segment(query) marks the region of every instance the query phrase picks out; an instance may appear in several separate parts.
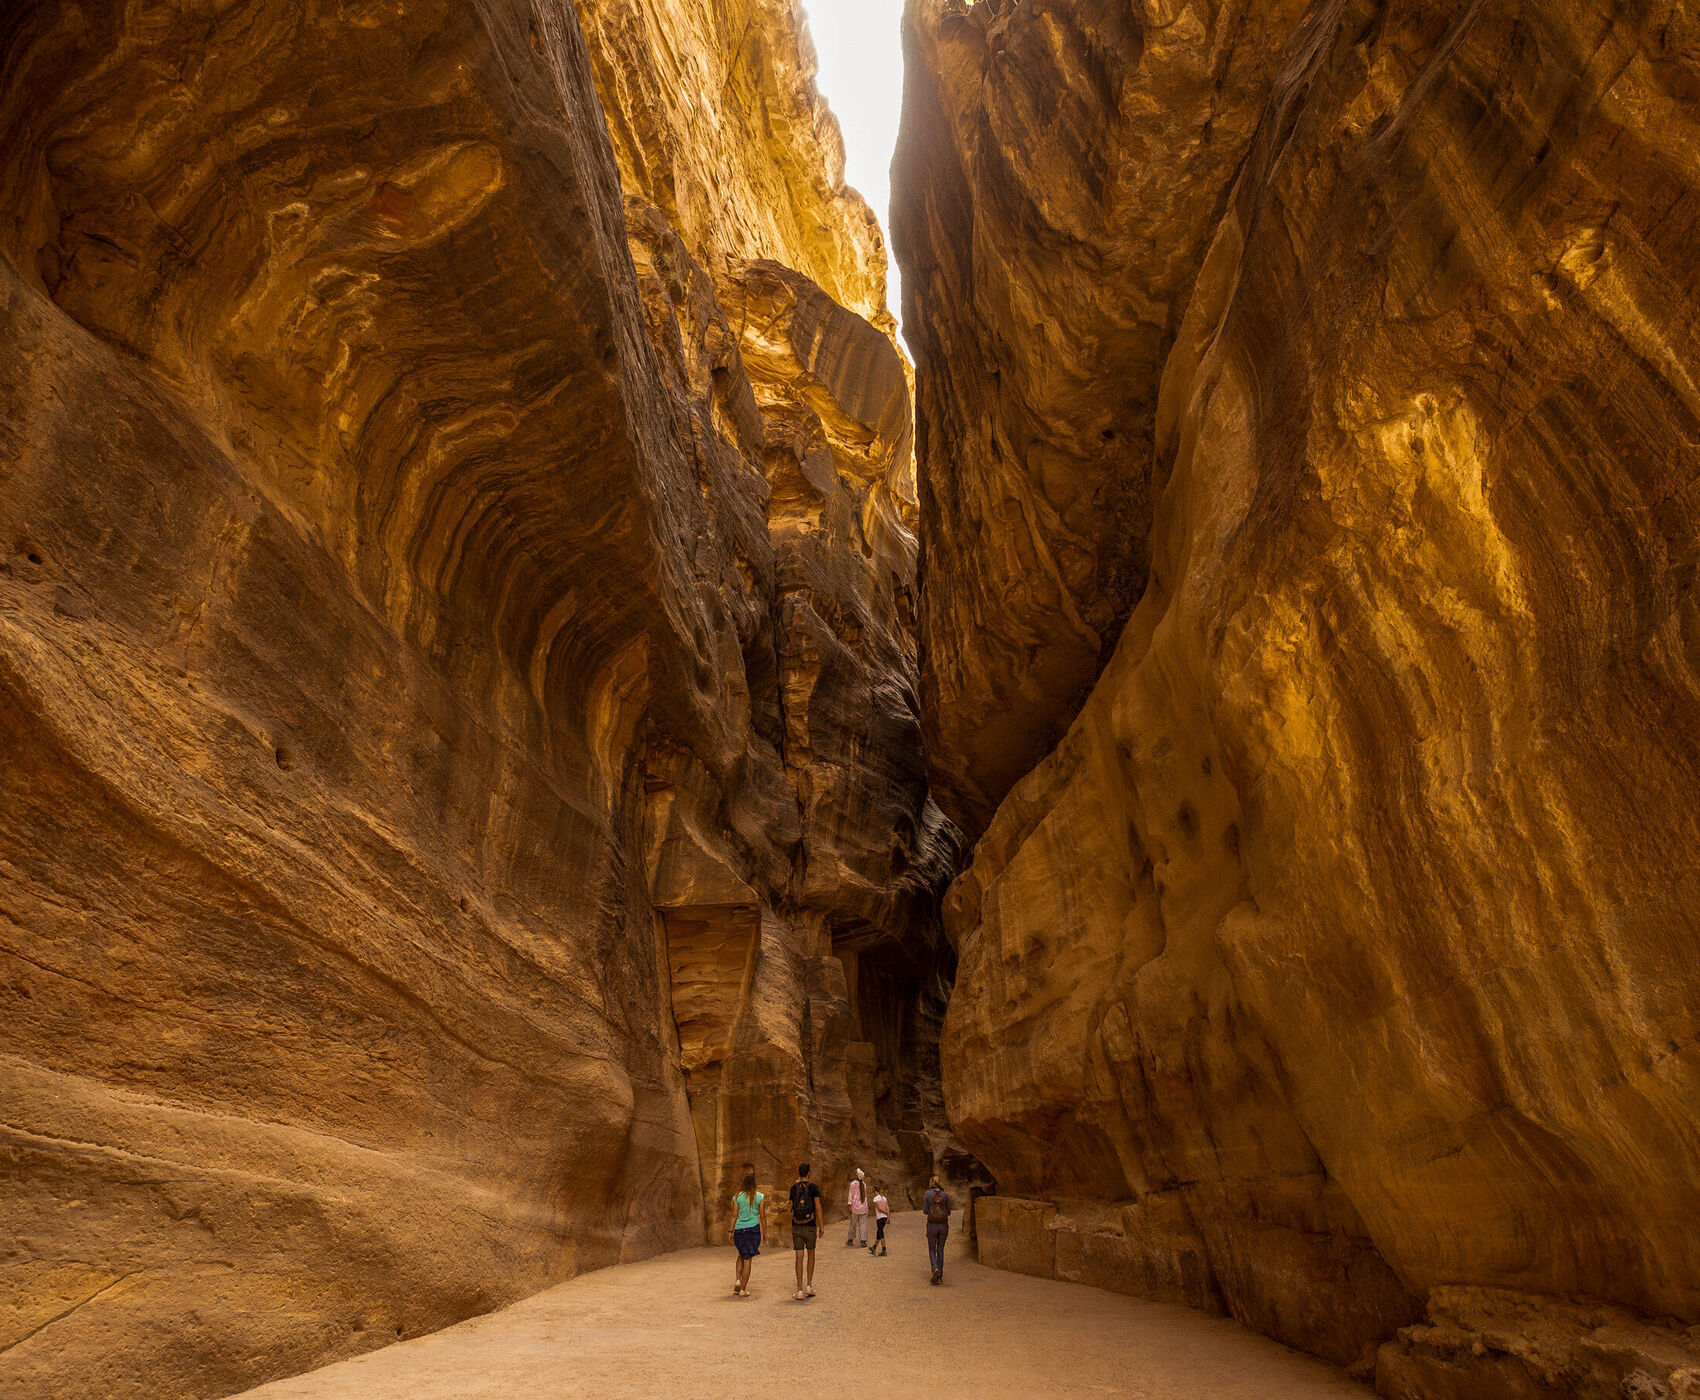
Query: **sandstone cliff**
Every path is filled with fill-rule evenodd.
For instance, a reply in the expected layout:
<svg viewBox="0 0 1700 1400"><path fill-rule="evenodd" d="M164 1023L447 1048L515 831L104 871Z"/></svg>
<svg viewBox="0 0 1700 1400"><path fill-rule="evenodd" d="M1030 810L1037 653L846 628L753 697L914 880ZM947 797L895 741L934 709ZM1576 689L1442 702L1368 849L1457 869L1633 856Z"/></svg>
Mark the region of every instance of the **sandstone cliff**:
<svg viewBox="0 0 1700 1400"><path fill-rule="evenodd" d="M835 1186L854 1158L918 1174L946 1144L934 1063L947 964L933 911L955 844L921 771L911 610L914 510L905 368L886 335L878 229L842 182L794 8L767 6L740 47L712 5L537 4L92 6L37 0L0 15L0 850L0 1190L6 1224L0 1387L9 1396L212 1396L442 1325L582 1269L698 1240L746 1158L771 1182L809 1153ZM752 141L745 91L762 93L762 142Z"/></svg>
<svg viewBox="0 0 1700 1400"><path fill-rule="evenodd" d="M932 0L912 6L906 28L905 126L896 162L895 237L906 241L907 335L926 371L917 381L919 475L925 499L927 568L942 581L921 594L924 712L935 789L951 817L977 835L1011 786L1056 744L1100 672L1148 575L1151 513L1150 465L1158 373L1231 178L1248 145L1286 35L1305 8L1304 0L1186 6L1173 24L1111 0L1056 4Z"/></svg>
<svg viewBox="0 0 1700 1400"><path fill-rule="evenodd" d="M936 779L967 817L1002 799L946 907L962 963L944 1034L946 1092L955 1125L1009 1197L981 1211L983 1258L1212 1307L1376 1377L1382 1394L1404 1397L1691 1395L1700 1381L1700 1101L1694 911L1700 890L1700 641L1695 211L1700 25L1683 5L1477 0L1470 4L1138 5L1118 23L1088 0L913 1L895 229L917 366L926 555L921 610ZM989 755L950 705L1015 694L1040 758ZM1115 651L1060 743L1043 738L1093 675L1099 637ZM1086 599L1047 633L1048 600Z"/></svg>
<svg viewBox="0 0 1700 1400"><path fill-rule="evenodd" d="M655 205L718 284L735 275L738 261L776 257L818 284L831 298L889 333L894 325L886 304L884 241L877 220L859 194L843 185L845 155L837 122L813 84L816 60L798 0L584 0L579 9L624 188Z"/></svg>

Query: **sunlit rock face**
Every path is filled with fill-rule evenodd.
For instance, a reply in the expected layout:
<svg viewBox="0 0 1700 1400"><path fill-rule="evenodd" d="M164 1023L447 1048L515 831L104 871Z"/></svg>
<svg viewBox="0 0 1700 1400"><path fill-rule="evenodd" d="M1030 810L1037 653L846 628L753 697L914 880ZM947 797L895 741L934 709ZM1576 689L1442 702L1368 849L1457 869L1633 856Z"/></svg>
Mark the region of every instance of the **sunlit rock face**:
<svg viewBox="0 0 1700 1400"><path fill-rule="evenodd" d="M1216 1307L1284 1340L1376 1373L1382 1394L1404 1397L1687 1395L1700 1375L1689 1326L1700 1319L1700 1133L1693 911L1700 888L1700 647L1695 205L1700 26L1682 9L1483 0L1473 5L1326 4L1273 37L1267 62L1243 65L1255 136L1215 193L1207 250L1154 354L1155 378L1129 385L1125 361L1104 361L1102 413L1136 396L1157 404L1150 455L1125 467L1150 484L1149 579L1108 665L1067 734L1004 798L946 904L962 963L944 1035L945 1089L957 1130L1012 1197L980 1214L985 1257ZM926 163L921 101L954 102L966 33L1060 33L1091 6L1024 4L957 12L912 5L913 102L897 198L906 287L946 275L950 256L927 234L939 208L985 207L999 187L970 165L953 186ZM961 339L958 308L915 297L922 455L986 402L980 382L1040 383L1057 358L1013 313L999 333ZM992 528L926 539L923 627L977 601L1010 536ZM1142 7L1099 71L1152 64L1154 41L1212 43L1214 6ZM1048 256L1044 232L1029 225L972 254L974 276ZM1152 146L1136 156L1147 186L1191 179L1193 148ZM1052 458L1041 450L1006 457L1006 500L1040 493ZM948 783L976 769L968 746L931 756ZM1067 111L1071 93L1046 86L1034 106ZM930 489L964 491L954 466Z"/></svg>
<svg viewBox="0 0 1700 1400"><path fill-rule="evenodd" d="M905 121L895 164L894 238L905 262L906 333L917 356L918 449L928 586L921 599L924 709L934 786L947 813L976 835L1013 784L1058 742L1111 653L1149 571L1152 437L1159 371L1220 212L1224 192L1246 151L1287 34L1306 7L1302 0L1246 0L1172 7L1098 1L920 0L906 14Z"/></svg>
<svg viewBox="0 0 1700 1400"><path fill-rule="evenodd" d="M810 1155L834 1192L857 1161L902 1191L948 1147L935 1060L949 961L934 912L956 837L926 793L916 713L911 435L903 363L882 328L884 261L864 205L843 189L792 11L763 12L760 43L714 50L729 79L691 109L707 123L716 91L769 94L763 145L723 121L718 144L682 142L657 88L596 86L692 55L714 32L710 12L516 3L91 7L43 0L7 10L0 124L0 1044L3 1258L0 1388L8 1397L214 1396L448 1323L589 1267L701 1240L746 1159L770 1186ZM667 147L674 189L709 192L666 206L628 162L631 132Z"/></svg>
<svg viewBox="0 0 1700 1400"><path fill-rule="evenodd" d="M797 4L631 3L601 0L580 7L624 189L627 229L651 333L701 480L723 471L737 479L705 490L746 512L730 542L734 572L720 587L748 595L736 629L754 738L776 762L791 803L785 863L771 874L765 908L735 902L742 960L718 940L722 912L699 897L657 892L675 955L676 996L706 940L716 947L725 1035L686 1055L687 1084L701 1155L711 1238L749 1160L764 1180L788 1180L798 1156L812 1157L821 1183L836 1200L858 1163L915 1200L940 1157L956 1158L938 1085L937 1044L952 957L939 932L937 897L955 866L957 834L930 799L921 762L914 631L917 519L907 366L893 345L882 235L864 200L845 186L838 124L813 88L815 60ZM650 842L670 841L691 808L678 806L678 755L650 762ZM687 865L719 861L709 820ZM703 93L719 94L714 121L703 121ZM699 911L708 911L706 931L690 932Z"/></svg>
<svg viewBox="0 0 1700 1400"><path fill-rule="evenodd" d="M844 149L838 122L814 87L816 61L801 5L792 0L584 0L578 7L607 117L612 146L627 192L654 204L718 285L735 276L738 261L775 257L818 284L832 299L888 332L894 327L886 305L884 242L877 219L860 194L844 186Z"/></svg>

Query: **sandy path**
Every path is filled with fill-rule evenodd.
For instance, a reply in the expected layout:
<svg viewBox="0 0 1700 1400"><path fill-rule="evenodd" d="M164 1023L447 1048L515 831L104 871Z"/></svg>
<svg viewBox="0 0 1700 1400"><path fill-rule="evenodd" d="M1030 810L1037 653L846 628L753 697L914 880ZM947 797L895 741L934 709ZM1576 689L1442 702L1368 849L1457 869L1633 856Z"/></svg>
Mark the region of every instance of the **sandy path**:
<svg viewBox="0 0 1700 1400"><path fill-rule="evenodd" d="M749 1301L731 1297L732 1249L695 1249L590 1273L491 1315L246 1393L254 1400L534 1400L595 1396L607 1400L899 1400L1030 1400L1034 1397L1127 1397L1131 1400L1364 1400L1372 1394L1335 1371L1218 1318L1079 1286L981 1268L953 1238L943 1288L929 1285L922 1217L912 1212L892 1218L890 1256L878 1259L843 1245L843 1224L828 1226L817 1260L816 1299L796 1302L790 1250L766 1251L756 1260Z"/></svg>

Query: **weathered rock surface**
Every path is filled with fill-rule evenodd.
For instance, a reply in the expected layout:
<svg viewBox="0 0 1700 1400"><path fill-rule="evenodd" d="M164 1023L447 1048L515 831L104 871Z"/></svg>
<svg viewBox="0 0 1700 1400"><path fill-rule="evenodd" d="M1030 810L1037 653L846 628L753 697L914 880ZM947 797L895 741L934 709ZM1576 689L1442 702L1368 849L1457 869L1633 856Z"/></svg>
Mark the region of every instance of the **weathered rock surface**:
<svg viewBox="0 0 1700 1400"><path fill-rule="evenodd" d="M680 83L597 92L597 79L672 72L734 23L714 6L586 5L518 3L95 7L39 0L0 18L0 936L1 1388L8 1396L213 1396L445 1324L584 1269L701 1239L746 1158L771 1182L807 1153L835 1188L853 1160L919 1173L946 1147L935 1045L948 961L934 913L955 835L926 795L915 703L913 499L905 367L879 326L884 262L864 206L843 187L792 9L766 8L725 89L765 94L762 146L741 104L693 97L715 140L686 140ZM672 204L634 173L636 150L668 153Z"/></svg>
<svg viewBox="0 0 1700 1400"><path fill-rule="evenodd" d="M772 761L788 807L750 829L719 832L701 815L720 800L687 750L652 744L645 768L652 900L664 920L689 1093L705 1175L706 1228L714 1234L747 1160L770 1182L787 1180L799 1156L819 1162L822 1184L837 1201L854 1161L879 1171L899 1197L915 1196L941 1153L953 1151L938 1085L937 1042L951 960L938 931L937 898L954 865L957 836L928 797L921 761L909 600L914 583L909 399L903 364L888 338L797 273L769 260L732 264L717 287L652 205L628 197L627 224L652 331L709 498L758 508L736 526L721 598L745 596L735 620L753 749Z"/></svg>
<svg viewBox="0 0 1700 1400"><path fill-rule="evenodd" d="M624 188L656 206L690 251L720 285L737 276L738 262L775 257L818 284L831 298L889 333L894 327L886 302L884 239L876 218L860 195L844 186L844 149L837 121L813 85L816 61L800 3L785 0L583 0L579 9Z"/></svg>
<svg viewBox="0 0 1700 1400"><path fill-rule="evenodd" d="M1700 540L1695 253L1700 24L1684 6L1496 0L1453 6L1339 0L1263 34L1222 5L1139 6L1119 38L1056 51L1092 55L1105 105L1140 120L1135 94L1169 89L1173 65L1229 75L1212 103L1253 139L1205 198L1195 144L1134 152L1143 182L1213 214L1196 277L1176 286L1179 251L1113 302L1147 295L1175 317L1138 368L1092 337L1064 358L1013 309L969 346L961 306L928 297L929 278L985 287L1016 266L1058 266L1042 226L986 218L1033 142L995 142L1007 60L1094 20L1093 6L1034 0L953 10L917 0L910 13L913 72L897 231L914 333L929 527L973 499L1006 501L1013 517L1046 493L1053 454L1012 444L988 485L942 447L990 403L985 386L1085 379L1075 419L1095 426L1132 401L1157 404L1150 456L1080 474L1078 495L1150 492L1149 579L1108 665L1065 737L1005 797L946 906L962 961L944 1037L946 1091L956 1129L1015 1198L981 1212L982 1248L1043 1273L1111 1257L1129 1286L1221 1305L1256 1328L1339 1361L1375 1364L1382 1393L1405 1397L1680 1395L1692 1388L1700 1307L1700 974L1692 955L1700 884ZM937 621L990 608L985 627L1016 636L1038 610L985 589L1009 559L1005 533L928 533L921 609L932 705L954 660ZM940 783L971 807L1004 781L929 713ZM1134 214L1111 209L1070 257L1119 259ZM980 129L979 162L940 176L938 107L953 130ZM1031 206L1067 207L1081 162L1040 165ZM1075 87L1029 66L1032 110L1069 112ZM1068 309L1077 283L1062 273L1029 303ZM1011 673L957 667L984 694ZM1223 51L1273 41L1263 61Z"/></svg>
<svg viewBox="0 0 1700 1400"><path fill-rule="evenodd" d="M904 129L893 171L904 194L893 202L893 236L906 264L907 334L925 371L917 380L918 446L927 570L941 585L923 590L920 614L925 722L935 787L950 817L977 835L1011 786L1056 744L1102 669L1147 578L1151 516L1150 467L1158 375L1234 173L1246 150L1287 34L1306 8L1304 0L1239 0L1172 7L1097 0L925 0L908 8Z"/></svg>

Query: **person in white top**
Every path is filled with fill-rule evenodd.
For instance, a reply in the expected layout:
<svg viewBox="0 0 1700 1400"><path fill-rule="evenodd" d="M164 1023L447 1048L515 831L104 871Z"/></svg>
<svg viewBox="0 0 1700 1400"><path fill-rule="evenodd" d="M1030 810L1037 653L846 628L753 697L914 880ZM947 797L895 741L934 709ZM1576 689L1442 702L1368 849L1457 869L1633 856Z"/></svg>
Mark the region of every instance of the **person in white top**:
<svg viewBox="0 0 1700 1400"><path fill-rule="evenodd" d="M847 1246L866 1245L869 1208L864 1173L858 1167L850 1183L848 1201L850 1210L849 1227L850 1232L846 1242Z"/></svg>
<svg viewBox="0 0 1700 1400"><path fill-rule="evenodd" d="M889 1203L882 1186L876 1183L872 1200L873 1209L876 1219L876 1238L867 1246L870 1254L886 1255L885 1233L889 1216Z"/></svg>

